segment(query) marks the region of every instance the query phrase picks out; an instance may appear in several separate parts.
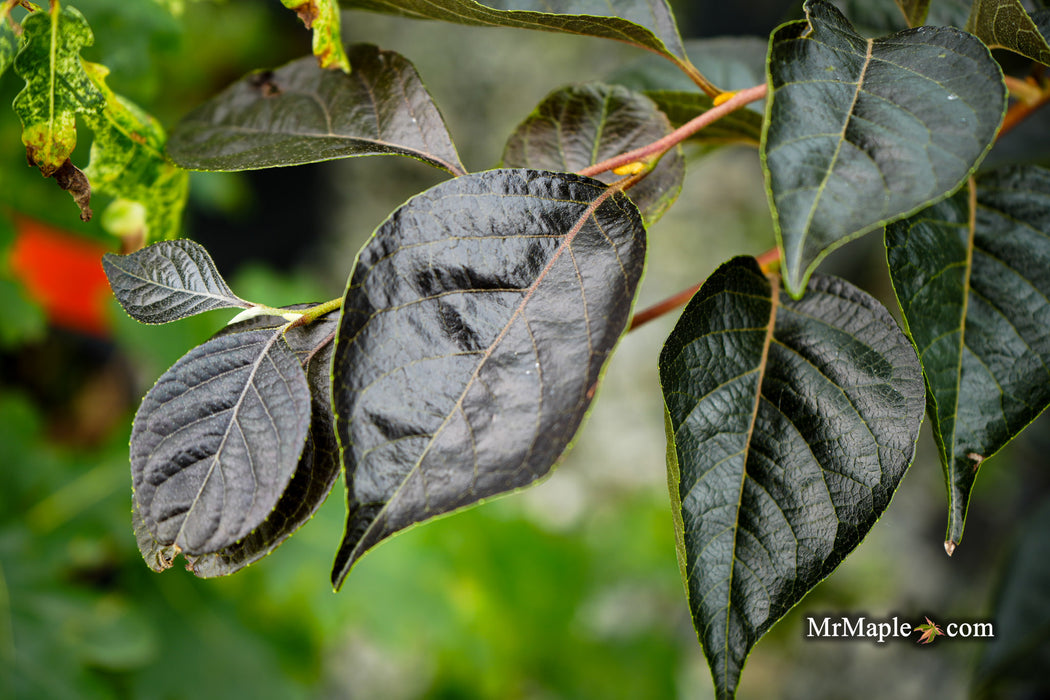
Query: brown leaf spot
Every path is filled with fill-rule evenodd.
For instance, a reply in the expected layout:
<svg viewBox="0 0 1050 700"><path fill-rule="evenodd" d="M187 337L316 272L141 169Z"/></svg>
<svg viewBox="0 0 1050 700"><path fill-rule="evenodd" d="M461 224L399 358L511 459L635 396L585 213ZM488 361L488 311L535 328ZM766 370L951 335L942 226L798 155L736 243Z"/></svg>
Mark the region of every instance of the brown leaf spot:
<svg viewBox="0 0 1050 700"><path fill-rule="evenodd" d="M957 544L949 540L944 542L944 548L948 556L951 557L956 549Z"/></svg>
<svg viewBox="0 0 1050 700"><path fill-rule="evenodd" d="M292 9L297 13L307 29L311 29L314 21L318 18L320 11L316 3L312 0L307 0Z"/></svg>
<svg viewBox="0 0 1050 700"><path fill-rule="evenodd" d="M281 95L282 91L275 81L273 71L263 71L253 75L250 79L250 84L258 90L264 98L269 98Z"/></svg>
<svg viewBox="0 0 1050 700"><path fill-rule="evenodd" d="M981 455L974 452L967 453L967 458L974 462L974 471L976 472L984 461L985 457Z"/></svg>
<svg viewBox="0 0 1050 700"><path fill-rule="evenodd" d="M132 132L128 135L132 140L141 145L145 145L147 142L146 138L136 132Z"/></svg>
<svg viewBox="0 0 1050 700"><path fill-rule="evenodd" d="M87 222L92 218L93 213L90 207L91 188L87 177L67 159L54 174L55 179L60 188L70 193L81 212L80 216L81 220Z"/></svg>

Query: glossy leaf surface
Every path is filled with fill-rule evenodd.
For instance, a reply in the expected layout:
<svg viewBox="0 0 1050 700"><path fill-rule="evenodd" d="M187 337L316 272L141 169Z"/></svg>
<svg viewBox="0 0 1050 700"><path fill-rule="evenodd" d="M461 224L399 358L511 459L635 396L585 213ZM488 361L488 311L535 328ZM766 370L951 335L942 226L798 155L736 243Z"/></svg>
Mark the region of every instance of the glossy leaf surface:
<svg viewBox="0 0 1050 700"><path fill-rule="evenodd" d="M83 63L94 85L105 98L105 108L99 112L86 115L85 120L94 132L89 165L85 172L95 191L140 204L146 209L144 240L149 241L174 238L179 233L182 213L188 194L188 173L168 162L164 153L165 133L157 121L135 105L115 94L106 84L107 68L98 64Z"/></svg>
<svg viewBox="0 0 1050 700"><path fill-rule="evenodd" d="M717 697L733 697L746 656L761 636L855 548L887 506L913 455L923 412L923 383L915 352L886 309L866 294L839 279L813 277L801 301L795 301L768 281L753 258L736 258L718 269L690 302L660 354L660 374L667 414L669 478L683 572L696 628L712 671Z"/></svg>
<svg viewBox="0 0 1050 700"><path fill-rule="evenodd" d="M69 158L77 142L76 115L97 112L104 107L105 98L95 87L85 71L80 58L80 51L93 43L93 35L84 17L75 8L61 7L56 1L53 12L38 11L27 16L23 22L23 45L14 61L15 70L25 80L26 86L15 98L14 108L23 124L22 138L30 162L38 167L43 175L50 177L58 171Z"/></svg>
<svg viewBox="0 0 1050 700"><path fill-rule="evenodd" d="M166 323L215 309L236 307L247 308L252 305L234 294L220 274L208 252L201 245L186 239L159 242L127 255L108 253L103 257L102 264L114 294L120 304L131 317L140 322L153 324Z"/></svg>
<svg viewBox="0 0 1050 700"><path fill-rule="evenodd" d="M541 170L574 172L625 152L650 144L671 132L672 128L666 116L645 96L622 87L589 83L559 89L548 96L524 122L517 127L507 142L503 155L503 165L507 167L524 167ZM679 148L675 148L663 157L650 174L629 190L629 195L638 207L647 224L657 220L678 196L686 167ZM610 171L596 178L610 184L623 177Z"/></svg>
<svg viewBox="0 0 1050 700"><path fill-rule="evenodd" d="M579 428L605 362L625 327L644 262L645 238L639 214L629 199L594 180L572 175L519 170L495 170L450 180L410 200L387 220L361 252L348 284L333 365L333 405L348 487L348 523L332 576L337 588L355 561L366 551L395 532L427 519L527 485L548 472Z"/></svg>
<svg viewBox="0 0 1050 700"><path fill-rule="evenodd" d="M354 68L351 74L321 69L312 58L299 59L273 71L251 74L187 115L171 132L168 153L182 167L198 170L231 171L301 164L354 156L389 154L411 156L458 175L464 171L442 117L412 65L398 54L361 43L350 48L349 55Z"/></svg>
<svg viewBox="0 0 1050 700"><path fill-rule="evenodd" d="M968 502L980 466L1050 405L1050 191L1050 171L1032 166L1002 170L977 178L975 194L968 188L912 218L887 227L886 238L891 276L911 336L919 352L928 388L928 410L946 476L949 508L946 548L950 553L962 538Z"/></svg>
<svg viewBox="0 0 1050 700"><path fill-rule="evenodd" d="M571 33L613 39L642 47L681 61L687 60L674 18L666 0L487 0L483 3L470 0L343 0L343 7L384 12L422 19L434 19L471 25L510 27Z"/></svg>
<svg viewBox="0 0 1050 700"><path fill-rule="evenodd" d="M214 553L238 543L268 519L291 480L303 450L311 419L310 392L302 365L277 328L256 330L215 337L190 351L166 372L144 398L136 415L131 436L131 461L135 507L157 547L172 546L189 556Z"/></svg>
<svg viewBox="0 0 1050 700"><path fill-rule="evenodd" d="M310 428L300 461L290 482L266 520L242 540L217 552L196 557L190 562L194 573L201 578L228 575L266 556L311 518L327 497L339 475L340 467L330 397L330 370L334 338L339 314L330 314L307 326L289 329L284 336L306 370L312 401ZM260 329L275 329L284 324L283 318L260 317L224 328L220 336ZM291 308L305 308L305 304Z"/></svg>
<svg viewBox="0 0 1050 700"><path fill-rule="evenodd" d="M334 69L350 72L350 63L343 47L340 26L340 13L338 0L281 0L284 5L298 14L305 26L313 32L313 52L321 68Z"/></svg>
<svg viewBox="0 0 1050 700"><path fill-rule="evenodd" d="M969 34L947 27L910 29L882 39L862 39L837 10L826 2L811 0L806 4L809 21L783 25L771 39L770 69L771 87L762 151L771 206L784 262L785 287L798 297L812 271L831 250L948 195L963 182L990 147L1005 109L1006 95L1000 71L986 47Z"/></svg>
<svg viewBox="0 0 1050 700"><path fill-rule="evenodd" d="M975 0L965 29L975 35L992 48L1004 48L1044 64L1050 64L1050 45L1033 19L1019 0Z"/></svg>

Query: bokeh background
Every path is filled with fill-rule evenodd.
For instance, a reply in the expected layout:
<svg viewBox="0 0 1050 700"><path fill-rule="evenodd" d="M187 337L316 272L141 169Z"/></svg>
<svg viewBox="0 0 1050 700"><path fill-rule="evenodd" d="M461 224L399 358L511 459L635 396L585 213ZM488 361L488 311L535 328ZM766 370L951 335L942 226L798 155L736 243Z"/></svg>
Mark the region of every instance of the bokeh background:
<svg viewBox="0 0 1050 700"><path fill-rule="evenodd" d="M342 532L344 501L338 485L318 515L274 554L230 578L202 581L177 567L157 576L142 563L131 531L128 438L136 403L168 365L223 326L229 314L217 312L160 327L143 327L127 318L110 297L97 259L118 244L96 224L80 224L70 198L26 166L15 114L0 108L0 698L706 698L712 694L708 669L691 623L679 575L666 487L664 432L655 359L676 318L674 313L624 337L589 419L555 474L538 486L410 530L365 556L338 595L329 586L329 568ZM759 643L744 669L740 698L842 698L997 697L1047 697L1046 669L1050 668L1049 424L1044 416L981 471L964 542L950 560L944 555L945 487L927 427L915 462L884 517L861 546ZM394 158L368 158L253 173L193 175L185 233L206 245L238 295L277 306L340 295L358 247L394 207L444 176L418 162ZM597 39L422 23L347 11L343 37L400 51L413 61L442 109L468 169L497 166L506 136L548 92L568 82L606 79L645 60L638 50ZM248 70L275 66L309 53L309 35L276 0L190 1L175 15L168 0L79 0L97 40L83 55L112 68L110 84L168 124ZM682 198L650 232L650 255L638 309L689 286L735 254L758 254L775 244L756 150L738 147L693 154ZM806 615L898 616L910 622L994 619L1001 635L996 641L816 642L804 639ZM677 2L682 33L694 37L744 33L763 37L793 10L790 2ZM880 237L873 234L832 256L824 266L892 304ZM8 105L22 85L10 71L0 81L0 104ZM86 161L89 132L82 128L79 160Z"/></svg>

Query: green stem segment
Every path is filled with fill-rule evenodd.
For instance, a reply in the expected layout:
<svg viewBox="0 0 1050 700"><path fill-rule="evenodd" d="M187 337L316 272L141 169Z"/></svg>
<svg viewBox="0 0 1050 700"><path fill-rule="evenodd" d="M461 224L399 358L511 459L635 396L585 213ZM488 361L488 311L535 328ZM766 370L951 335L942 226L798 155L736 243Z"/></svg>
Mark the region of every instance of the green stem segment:
<svg viewBox="0 0 1050 700"><path fill-rule="evenodd" d="M290 327L296 327L310 324L318 318L330 312L340 309L343 303L343 297L339 297L306 309L301 312L302 315L292 323Z"/></svg>

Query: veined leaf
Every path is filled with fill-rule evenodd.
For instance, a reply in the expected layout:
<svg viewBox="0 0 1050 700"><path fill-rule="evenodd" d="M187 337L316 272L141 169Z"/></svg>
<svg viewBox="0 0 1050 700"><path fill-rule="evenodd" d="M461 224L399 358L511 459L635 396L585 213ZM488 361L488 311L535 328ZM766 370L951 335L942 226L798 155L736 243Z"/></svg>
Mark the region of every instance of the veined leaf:
<svg viewBox="0 0 1050 700"><path fill-rule="evenodd" d="M914 27L923 25L926 19L930 6L930 0L896 0L897 4L904 15L909 26Z"/></svg>
<svg viewBox="0 0 1050 700"><path fill-rule="evenodd" d="M745 658L759 638L856 547L885 509L912 458L923 411L923 381L914 351L885 308L861 291L838 279L814 276L800 302L791 299L765 277L754 258L736 258L717 270L690 302L660 354L660 374L667 414L669 478L681 562L695 625L712 671L717 697L733 698Z"/></svg>
<svg viewBox="0 0 1050 700"><path fill-rule="evenodd" d="M483 3L472 0L342 0L343 7L381 12L421 19L433 19L470 25L509 27L571 33L612 39L635 45L668 57L680 65L689 65L673 14L666 0L487 0Z"/></svg>
<svg viewBox="0 0 1050 700"><path fill-rule="evenodd" d="M166 323L215 309L235 307L248 308L251 304L236 296L225 282L207 251L197 243L186 239L159 242L127 255L108 253L103 256L102 264L115 297L127 313L138 322L153 324Z"/></svg>
<svg viewBox="0 0 1050 700"><path fill-rule="evenodd" d="M22 139L27 151L27 158L47 177L53 176L66 162L77 143L76 115L98 113L105 106L105 100L85 71L79 55L81 48L93 44L93 35L84 17L74 8L61 6L55 1L51 12L39 11L31 14L23 20L23 46L14 60L15 71L25 80L26 86L15 98L14 108L23 125Z"/></svg>
<svg viewBox="0 0 1050 700"><path fill-rule="evenodd" d="M355 562L378 542L409 526L527 485L549 472L580 426L606 361L626 325L644 261L645 237L638 211L627 197L594 180L572 175L519 170L495 170L450 180L410 200L386 221L360 253L348 283L333 364L333 402L348 491L348 522L332 575L337 588Z"/></svg>
<svg viewBox="0 0 1050 700"><path fill-rule="evenodd" d="M507 167L524 167L541 170L575 172L617 155L649 144L670 133L672 128L667 118L648 97L619 86L590 83L561 88L548 95L525 121L517 127L507 142L503 155L503 165ZM644 221L649 224L657 220L679 195L684 175L684 160L678 147L663 157L650 174L628 192L640 210ZM596 179L611 183L623 177L608 171Z"/></svg>
<svg viewBox="0 0 1050 700"><path fill-rule="evenodd" d="M144 241L174 238L179 232L182 212L188 195L188 173L168 162L164 154L165 134L158 122L136 106L112 92L104 81L109 71L105 66L85 62L84 67L96 87L105 98L105 110L87 115L85 120L94 132L89 165L85 173L96 191L140 203L146 210Z"/></svg>
<svg viewBox="0 0 1050 700"><path fill-rule="evenodd" d="M234 545L261 526L271 515L292 478L303 451L311 420L310 392L302 365L278 328L256 330L215 337L187 353L167 371L145 397L134 419L131 440L131 460L135 507L156 547L195 556L219 552Z"/></svg>
<svg viewBox="0 0 1050 700"><path fill-rule="evenodd" d="M993 48L1004 48L1041 63L1050 65L1050 45L1045 37L1019 0L974 0L966 29Z"/></svg>
<svg viewBox="0 0 1050 700"><path fill-rule="evenodd" d="M962 538L967 509L978 468L1050 405L1050 197L1050 170L1019 166L976 178L976 191L967 186L957 195L887 229L886 240L891 277L910 334L920 354L928 390L928 408L947 483L949 508L945 548L950 554Z"/></svg>
<svg viewBox="0 0 1050 700"><path fill-rule="evenodd" d="M188 558L188 565L196 575L204 578L227 575L255 562L270 553L311 518L327 497L339 474L338 446L336 441L330 398L330 367L334 337L339 315L333 313L305 326L289 329L284 337L298 357L307 375L312 397L312 414L305 446L295 473L274 508L265 521L240 541L217 552ZM287 323L281 318L269 316L256 318L229 326L220 332L219 336L265 329L276 330ZM175 552L146 537L143 556L153 569L162 570L170 565ZM291 310L306 308L310 305L303 304L287 308Z"/></svg>
<svg viewBox="0 0 1050 700"><path fill-rule="evenodd" d="M194 170L231 171L301 164L354 156L393 154L415 157L457 175L464 172L441 115L412 65L399 54L363 44L351 46L349 54L354 67L352 74L320 69L312 58L296 60L278 69L249 75L186 116L171 132L167 150L177 165Z"/></svg>
<svg viewBox="0 0 1050 700"><path fill-rule="evenodd" d="M762 147L769 197L784 265L785 284L791 295L800 295L810 274L828 253L851 240L912 213L950 194L966 179L991 146L1005 109L1006 93L1000 70L985 46L969 34L947 27L910 29L882 39L861 39L837 10L822 0L807 0L808 21L785 24L772 35L770 51L770 93Z"/></svg>
<svg viewBox="0 0 1050 700"><path fill-rule="evenodd" d="M308 29L313 30L313 52L317 59L319 66L326 69L338 69L349 73L351 68L342 43L340 25L340 12L337 0L281 0L284 6L295 11Z"/></svg>

